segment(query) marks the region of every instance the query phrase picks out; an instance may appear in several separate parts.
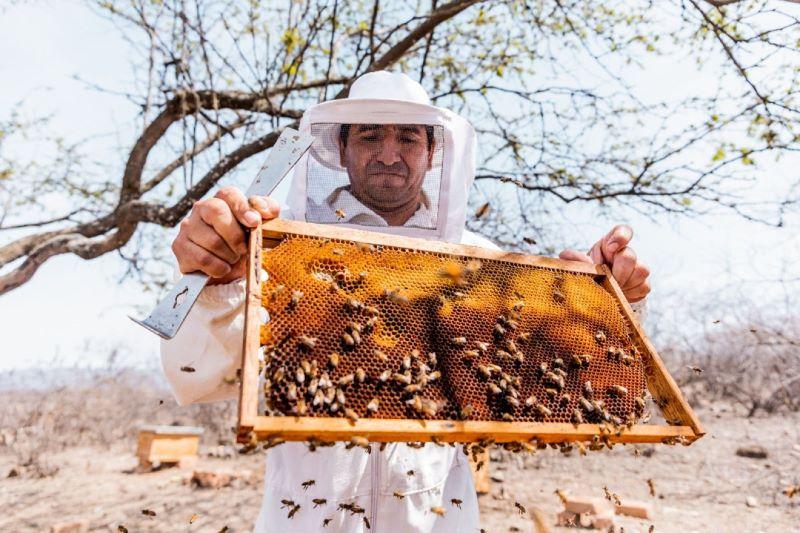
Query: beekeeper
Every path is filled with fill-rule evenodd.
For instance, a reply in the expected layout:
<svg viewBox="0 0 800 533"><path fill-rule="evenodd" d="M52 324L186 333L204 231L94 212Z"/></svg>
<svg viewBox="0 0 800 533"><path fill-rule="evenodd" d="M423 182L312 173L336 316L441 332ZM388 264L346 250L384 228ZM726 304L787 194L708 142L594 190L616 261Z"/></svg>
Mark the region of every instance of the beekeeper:
<svg viewBox="0 0 800 533"><path fill-rule="evenodd" d="M403 74L382 71L363 75L353 83L348 98L316 105L306 111L299 128L315 137L314 145L295 168L285 209L270 197L246 198L237 188L222 188L214 197L197 202L171 245L181 272L203 271L212 277L176 337L161 344L163 368L179 405L235 398L239 387L230 383L241 363L246 245L243 227L255 228L261 221L279 216L312 222L336 224L383 232L498 249L491 241L464 229L468 194L475 175L475 132L469 123L451 111L433 106L422 86ZM309 451L305 443L285 443L268 451L262 504L255 527L255 531L324 531L470 532L479 530L478 504L467 459L458 447L428 445L417 450L399 442L381 448L373 443L371 453L338 445ZM641 301L649 291L648 270L628 245L633 233L628 226L616 226L586 253L562 251L561 258L609 265L630 302ZM443 516L430 510L440 506L446 511ZM195 373L181 372L186 365L195 368ZM316 483L305 489L302 483L313 479ZM356 511L339 509L341 503Z"/></svg>

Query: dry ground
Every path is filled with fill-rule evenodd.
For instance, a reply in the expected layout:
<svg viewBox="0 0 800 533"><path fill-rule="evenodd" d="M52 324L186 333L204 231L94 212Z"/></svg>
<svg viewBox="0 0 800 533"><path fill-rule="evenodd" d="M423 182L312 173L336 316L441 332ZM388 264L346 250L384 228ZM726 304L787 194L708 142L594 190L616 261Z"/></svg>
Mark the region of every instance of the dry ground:
<svg viewBox="0 0 800 533"><path fill-rule="evenodd" d="M800 495L790 499L780 491L790 484L800 484L800 414L796 413L747 420L726 410L716 411L706 408L699 412L709 434L691 447L639 446L640 455L636 456L632 447L618 447L609 452L592 453L585 457L565 456L552 449L526 457L493 451L492 473L495 478L491 493L480 497L483 526L487 531L535 531L529 520L515 512L514 501L543 510L551 524L561 507L553 491L558 488L576 495L602 496L604 485L623 498L651 501L656 509L653 522L626 518L617 520L626 533L647 531L652 523L656 532L721 532L796 531L800 528ZM27 477L5 478L16 462L12 454L0 455L0 531L47 531L52 524L78 519L86 520L91 530L115 531L120 523L132 531L216 531L227 525L230 531L247 531L255 518L260 501L263 456L253 455L225 459L202 457L198 466L205 469L222 469L252 472L252 481L239 481L233 486L217 490L193 488L185 482L188 472L174 468L143 474L125 473L135 465L132 441L109 448L73 448L45 457L45 462L60 467L56 475L38 479ZM735 449L744 444L760 444L770 452L766 460L737 457ZM646 479L653 478L658 497L649 496ZM143 516L141 509L155 510L156 517ZM189 525L191 515L198 515L193 524ZM558 528L554 531L579 531Z"/></svg>

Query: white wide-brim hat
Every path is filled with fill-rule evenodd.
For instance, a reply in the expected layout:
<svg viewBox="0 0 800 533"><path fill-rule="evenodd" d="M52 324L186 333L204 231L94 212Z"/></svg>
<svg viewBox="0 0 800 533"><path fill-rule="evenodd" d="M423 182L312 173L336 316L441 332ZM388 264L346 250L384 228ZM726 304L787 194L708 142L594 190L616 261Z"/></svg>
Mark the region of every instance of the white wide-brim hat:
<svg viewBox="0 0 800 533"><path fill-rule="evenodd" d="M359 77L352 85L347 98L317 104L306 110L300 122L299 130L313 135L315 140L310 150L295 167L287 201L288 217L298 220L306 220L309 189L307 181L310 168L326 168L336 174L346 176L346 170L340 165L339 136L341 124L419 124L435 126L437 146L433 166L442 170L437 196L436 227L431 229L393 226L379 229L388 233L455 242L459 242L465 224L467 197L475 176L475 155L476 151L475 132L469 122L450 110L431 105L428 95L420 84L404 74L378 70Z"/></svg>

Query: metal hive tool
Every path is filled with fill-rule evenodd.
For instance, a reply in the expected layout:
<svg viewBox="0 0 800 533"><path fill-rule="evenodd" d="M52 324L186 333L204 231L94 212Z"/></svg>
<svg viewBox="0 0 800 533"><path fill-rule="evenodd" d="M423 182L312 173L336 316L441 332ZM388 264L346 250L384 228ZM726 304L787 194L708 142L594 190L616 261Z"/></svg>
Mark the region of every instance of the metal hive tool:
<svg viewBox="0 0 800 533"><path fill-rule="evenodd" d="M703 434L700 426L639 327L607 270L601 267L307 223L273 220L251 238L247 320L240 418L240 439L265 438L344 440L360 435L372 440L417 441L435 439L469 442L489 437L499 441L537 440L552 442L587 440L599 434L630 442L689 442ZM671 425L641 424L649 399L648 384Z"/></svg>

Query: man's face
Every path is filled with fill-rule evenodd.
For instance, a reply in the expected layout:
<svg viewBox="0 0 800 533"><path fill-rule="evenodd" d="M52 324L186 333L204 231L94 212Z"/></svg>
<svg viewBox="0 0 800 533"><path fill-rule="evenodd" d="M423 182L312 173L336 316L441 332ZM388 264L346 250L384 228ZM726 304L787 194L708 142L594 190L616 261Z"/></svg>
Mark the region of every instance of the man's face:
<svg viewBox="0 0 800 533"><path fill-rule="evenodd" d="M420 198L420 193L426 172L431 169L433 149L433 142L429 148L426 130L424 125L366 124L353 124L348 131L346 144L339 140L341 165L347 169L353 194L370 207L378 211L389 211L406 205L410 202Z"/></svg>

